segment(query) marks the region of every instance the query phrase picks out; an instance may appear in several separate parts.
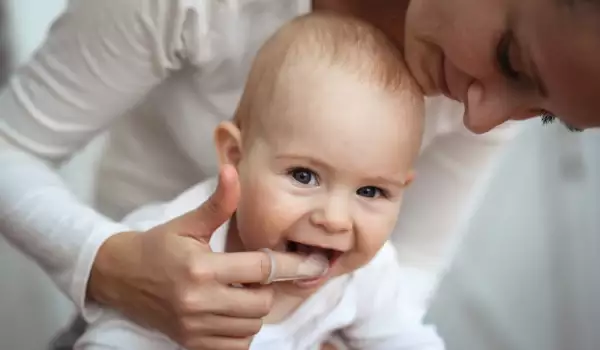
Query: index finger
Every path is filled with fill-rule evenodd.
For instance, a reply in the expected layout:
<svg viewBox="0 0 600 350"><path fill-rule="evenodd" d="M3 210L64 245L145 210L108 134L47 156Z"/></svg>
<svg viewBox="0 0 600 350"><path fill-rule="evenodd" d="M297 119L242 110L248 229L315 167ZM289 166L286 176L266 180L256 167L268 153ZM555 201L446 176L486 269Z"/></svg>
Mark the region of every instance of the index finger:
<svg viewBox="0 0 600 350"><path fill-rule="evenodd" d="M221 283L226 284L239 284L262 283L267 281L271 275L273 281L308 279L318 277L324 274L327 270L329 264L324 260L294 253L289 253L270 251L271 257L266 252L256 252L226 253L216 253L214 256L216 259L213 266L217 280ZM272 256L274 264L270 261Z"/></svg>

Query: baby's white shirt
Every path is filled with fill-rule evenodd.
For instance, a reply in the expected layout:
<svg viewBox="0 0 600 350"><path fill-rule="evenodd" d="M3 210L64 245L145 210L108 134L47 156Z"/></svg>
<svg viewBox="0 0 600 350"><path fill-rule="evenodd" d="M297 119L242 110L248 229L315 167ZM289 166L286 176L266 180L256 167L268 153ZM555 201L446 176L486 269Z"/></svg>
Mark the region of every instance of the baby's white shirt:
<svg viewBox="0 0 600 350"><path fill-rule="evenodd" d="M352 349L411 350L444 350L444 345L433 327L423 324L423 319L432 290L431 274L412 268L399 266L393 244L386 243L371 262L362 268L351 273L332 279L300 305L293 313L280 323L264 325L258 334L254 337L250 350L319 350L322 344L335 335L341 337ZM139 326L115 312L106 310L98 320L92 323L86 332L76 344L75 349L172 350L183 349L160 333ZM146 230L194 209L204 202L215 189L217 179L210 179L191 188L171 202L142 207L125 218L125 224L137 230ZM224 252L228 222L216 230L209 242L214 252Z"/></svg>

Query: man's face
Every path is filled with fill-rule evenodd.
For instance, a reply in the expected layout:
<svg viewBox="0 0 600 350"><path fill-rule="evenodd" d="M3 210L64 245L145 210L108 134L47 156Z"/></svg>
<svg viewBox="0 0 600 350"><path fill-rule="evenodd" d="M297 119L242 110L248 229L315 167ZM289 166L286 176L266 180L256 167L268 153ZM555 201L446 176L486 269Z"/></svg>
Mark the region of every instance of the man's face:
<svg viewBox="0 0 600 350"><path fill-rule="evenodd" d="M538 115L543 111L548 111L574 127L581 128L600 126L600 115L596 114L600 106L600 9L588 4L566 5L557 0L412 0L407 14L405 50L410 69L428 94L442 93L466 104L465 124L475 132L485 132L509 119L522 119Z"/></svg>
<svg viewBox="0 0 600 350"><path fill-rule="evenodd" d="M408 98L382 90L336 68L327 67L293 78L294 83L285 98L277 93L272 100L287 100L286 105L271 117L265 117L246 142L238 168L240 176L241 199L236 214L239 235L246 249L253 250L266 247L276 250L298 252L303 254L322 253L330 262L329 277L347 273L367 263L380 249L393 229L401 203L404 186L410 180L412 161L419 147L422 112L418 98ZM307 288L299 288L307 292L323 283L325 279ZM281 286L288 292L300 285Z"/></svg>
<svg viewBox="0 0 600 350"><path fill-rule="evenodd" d="M464 121L467 127L476 132L485 132L510 119L526 119L548 112L555 115L567 124L582 129L600 126L600 12L600 0L410 0L405 18L407 0L349 0L346 10L379 25L399 46L404 46L405 57L413 74L428 95L444 94L465 104L466 110ZM343 6L334 0L322 0L332 6Z"/></svg>

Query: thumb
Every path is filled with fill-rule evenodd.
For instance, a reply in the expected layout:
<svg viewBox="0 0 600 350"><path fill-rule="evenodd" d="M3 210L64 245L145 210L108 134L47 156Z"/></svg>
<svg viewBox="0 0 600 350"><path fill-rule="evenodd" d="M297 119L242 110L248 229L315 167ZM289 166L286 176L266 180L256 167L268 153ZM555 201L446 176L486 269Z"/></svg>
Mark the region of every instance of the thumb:
<svg viewBox="0 0 600 350"><path fill-rule="evenodd" d="M184 225L188 226L186 232L192 233L191 237L209 239L218 228L231 218L237 207L240 194L238 175L236 169L230 165L224 165L220 170L217 187L214 193L199 207L184 215L186 217L183 221Z"/></svg>

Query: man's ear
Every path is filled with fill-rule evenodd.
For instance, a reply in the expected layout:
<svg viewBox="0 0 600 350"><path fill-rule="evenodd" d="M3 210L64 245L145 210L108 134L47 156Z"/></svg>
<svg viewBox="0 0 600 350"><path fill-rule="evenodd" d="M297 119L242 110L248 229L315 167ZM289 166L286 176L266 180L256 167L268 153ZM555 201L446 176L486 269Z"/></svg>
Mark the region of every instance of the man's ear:
<svg viewBox="0 0 600 350"><path fill-rule="evenodd" d="M239 128L231 122L227 121L225 122L221 122L217 127L214 134L214 140L219 160L221 166L227 164L237 167L238 164L241 158L242 146L241 133Z"/></svg>

